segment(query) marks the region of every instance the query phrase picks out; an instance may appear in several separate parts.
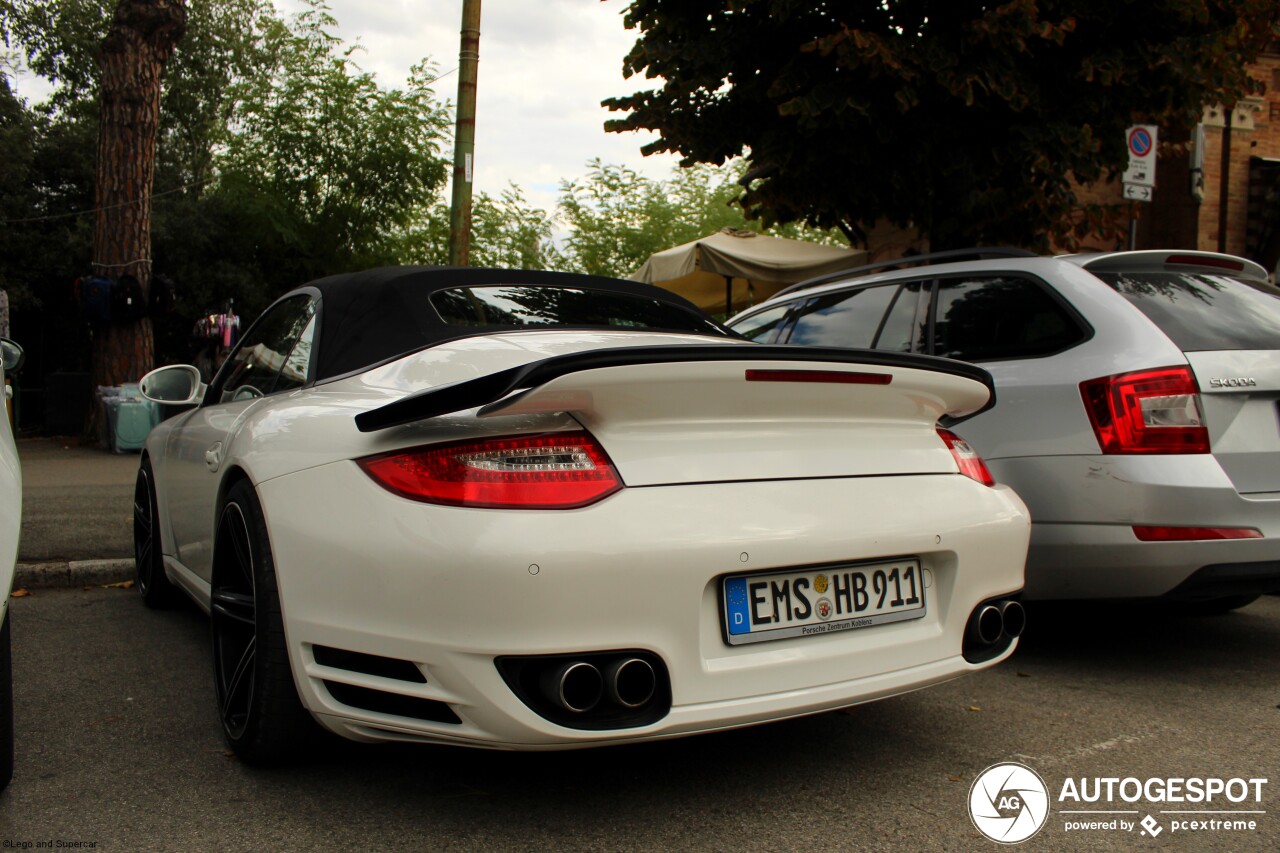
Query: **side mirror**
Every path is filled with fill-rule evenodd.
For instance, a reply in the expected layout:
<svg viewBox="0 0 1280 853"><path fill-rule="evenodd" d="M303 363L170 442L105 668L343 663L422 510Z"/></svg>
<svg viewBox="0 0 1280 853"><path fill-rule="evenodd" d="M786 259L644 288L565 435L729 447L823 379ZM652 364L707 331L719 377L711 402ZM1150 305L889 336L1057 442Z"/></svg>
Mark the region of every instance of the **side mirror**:
<svg viewBox="0 0 1280 853"><path fill-rule="evenodd" d="M0 338L0 368L7 374L13 373L19 370L24 360L24 353L22 347L8 338Z"/></svg>
<svg viewBox="0 0 1280 853"><path fill-rule="evenodd" d="M155 369L144 376L139 383L139 391L146 400L169 405L191 405L200 403L208 386L203 383L199 369L190 365L172 365Z"/></svg>

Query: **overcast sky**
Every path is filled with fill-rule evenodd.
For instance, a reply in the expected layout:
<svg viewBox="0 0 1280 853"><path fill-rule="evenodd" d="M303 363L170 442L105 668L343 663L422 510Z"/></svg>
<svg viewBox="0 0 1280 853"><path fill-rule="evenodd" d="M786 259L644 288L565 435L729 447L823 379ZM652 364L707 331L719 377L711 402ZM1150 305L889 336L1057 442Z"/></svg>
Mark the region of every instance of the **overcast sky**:
<svg viewBox="0 0 1280 853"><path fill-rule="evenodd" d="M521 187L530 203L554 213L560 181L585 176L589 159L599 157L606 163L628 165L650 178L667 179L678 158L668 155L643 157L638 149L654 135L604 133L603 124L612 114L599 105L604 98L629 94L646 87L644 78L623 79L621 63L637 36L622 25L628 0L483 0L482 8L474 189L496 196L512 181ZM444 75L434 87L441 100L456 104L462 0L327 0L345 42L364 46L354 57L360 68L375 74L382 87L402 86L412 65L428 57ZM48 95L48 85L24 74L15 81L19 94L33 101ZM295 0L272 0L284 14L294 14L304 6Z"/></svg>
<svg viewBox="0 0 1280 853"><path fill-rule="evenodd" d="M646 86L644 78L623 79L621 63L637 36L622 25L627 0L483 0L482 9L475 156L475 190L497 195L511 182L517 183L536 206L553 211L560 181L585 176L587 161L597 156L607 163L623 163L653 178L666 178L677 159L669 156L643 158L638 150L652 135L604 133L603 123L612 115L599 104L603 98L631 93ZM462 0L328 0L340 25L339 34L346 42L358 41L366 50L355 58L361 68L374 73L383 87L401 86L411 65L429 56L442 73L458 66ZM437 95L453 104L457 99L457 71L436 83ZM292 0L274 0L279 8L290 13L301 7Z"/></svg>

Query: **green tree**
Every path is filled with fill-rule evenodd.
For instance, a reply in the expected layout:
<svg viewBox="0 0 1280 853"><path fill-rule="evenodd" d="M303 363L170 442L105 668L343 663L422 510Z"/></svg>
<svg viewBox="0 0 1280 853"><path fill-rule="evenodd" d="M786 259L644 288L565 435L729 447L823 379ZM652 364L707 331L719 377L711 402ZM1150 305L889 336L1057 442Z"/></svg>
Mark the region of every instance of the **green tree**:
<svg viewBox="0 0 1280 853"><path fill-rule="evenodd" d="M430 87L435 76L426 64L415 67L405 88L380 89L372 75L362 71L332 32L337 23L318 1L291 24L270 19L262 44L271 61L271 71L246 82L237 94L225 156L220 159L216 192L245 218L242 225L253 245L242 245L277 288L336 272L395 262L400 244L395 236L414 223L445 182L448 166L442 151L449 115Z"/></svg>
<svg viewBox="0 0 1280 853"><path fill-rule="evenodd" d="M651 254L716 232L724 228L752 229L779 236L843 245L843 238L831 232L805 228L796 223L768 225L748 222L741 203L744 190L740 183L746 164L740 160L720 167L694 163L675 170L667 181L649 179L624 166L603 164L598 158L590 162L586 178L562 182L559 212L570 233L565 240L565 264L573 270L599 275L624 276L638 269Z"/></svg>
<svg viewBox="0 0 1280 853"><path fill-rule="evenodd" d="M655 130L661 137L643 150L678 152L686 164L748 157L744 202L750 214L772 222L801 221L863 239L863 229L881 218L922 229L936 249L987 243L1009 243L1046 248L1051 238L1063 242L1114 226L1103 209L1081 205L1075 185L1113 178L1125 163L1124 128L1136 120L1184 130L1194 124L1206 104L1233 101L1250 88L1245 67L1277 33L1280 10L1274 0L1010 0L998 4L971 0L737 0L631 0L624 21L641 34L625 61L624 72L662 81L659 86L605 102L626 115L605 125L610 131Z"/></svg>
<svg viewBox="0 0 1280 853"><path fill-rule="evenodd" d="M474 197L472 207L472 229L469 265L475 267L533 269L558 269L564 267L564 258L554 243L554 223L548 212L530 205L520 187L511 183L496 199L483 191ZM448 246L450 223L450 209L448 203L441 202L434 205L419 224L405 234L401 255L403 262L442 265L449 264Z"/></svg>

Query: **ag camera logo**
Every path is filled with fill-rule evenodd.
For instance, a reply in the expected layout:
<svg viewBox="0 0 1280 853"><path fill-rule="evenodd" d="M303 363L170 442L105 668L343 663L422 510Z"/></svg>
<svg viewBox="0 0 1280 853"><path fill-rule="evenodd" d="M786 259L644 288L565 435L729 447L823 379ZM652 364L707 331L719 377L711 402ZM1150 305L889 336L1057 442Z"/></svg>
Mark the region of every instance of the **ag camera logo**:
<svg viewBox="0 0 1280 853"><path fill-rule="evenodd" d="M1032 769L1022 764L1009 762L994 765L983 771L975 780L969 793L969 814L976 828L989 839L1004 844L1016 844L1031 838L1044 827L1049 814L1049 799L1047 787L1042 778Z"/></svg>

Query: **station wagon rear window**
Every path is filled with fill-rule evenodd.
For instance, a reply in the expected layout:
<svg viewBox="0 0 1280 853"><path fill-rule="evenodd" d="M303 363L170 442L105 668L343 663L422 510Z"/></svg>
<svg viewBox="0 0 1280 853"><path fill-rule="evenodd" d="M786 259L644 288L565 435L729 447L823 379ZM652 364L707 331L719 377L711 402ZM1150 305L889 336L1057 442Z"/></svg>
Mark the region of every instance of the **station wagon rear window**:
<svg viewBox="0 0 1280 853"><path fill-rule="evenodd" d="M723 335L722 331L701 316L665 302L629 294L561 287L509 285L450 288L431 295L432 306L446 324L457 327L497 329L522 329L568 327L595 327L615 329L671 331Z"/></svg>
<svg viewBox="0 0 1280 853"><path fill-rule="evenodd" d="M1280 348L1280 298L1227 276L1170 272L1154 272L1094 273L1144 313L1183 351L1264 350Z"/></svg>

